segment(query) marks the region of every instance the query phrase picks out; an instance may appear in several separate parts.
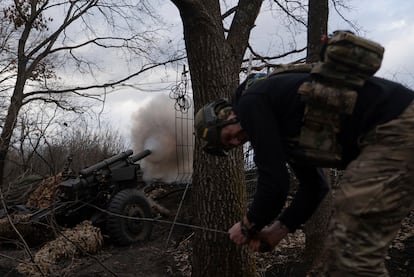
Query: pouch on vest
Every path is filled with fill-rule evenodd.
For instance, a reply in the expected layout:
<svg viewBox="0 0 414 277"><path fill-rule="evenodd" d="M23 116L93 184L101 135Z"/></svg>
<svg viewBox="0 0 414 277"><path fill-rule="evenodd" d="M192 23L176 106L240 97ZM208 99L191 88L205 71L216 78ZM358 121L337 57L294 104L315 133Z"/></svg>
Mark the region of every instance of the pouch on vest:
<svg viewBox="0 0 414 277"><path fill-rule="evenodd" d="M337 136L340 130L341 117L352 114L357 98L357 88L362 87L367 79L379 69L383 58L384 48L379 44L357 36L347 31L336 31L326 42L323 54L323 60L312 66L310 72L316 77L314 81L306 82L299 87L298 93L306 104L300 136L292 139L291 155L294 160L309 161L320 166L335 166L341 163L342 157L342 150L337 140Z"/></svg>
<svg viewBox="0 0 414 277"><path fill-rule="evenodd" d="M342 116L351 114L354 108L357 96L356 91L348 88L331 86L315 81L310 81L302 84L298 89L298 93L306 104L304 112L303 121L299 138L290 138L291 144L290 153L293 160L304 162L312 162L312 164L322 167L331 167L339 165L342 159L342 149L337 140L337 136L340 130L340 124Z"/></svg>

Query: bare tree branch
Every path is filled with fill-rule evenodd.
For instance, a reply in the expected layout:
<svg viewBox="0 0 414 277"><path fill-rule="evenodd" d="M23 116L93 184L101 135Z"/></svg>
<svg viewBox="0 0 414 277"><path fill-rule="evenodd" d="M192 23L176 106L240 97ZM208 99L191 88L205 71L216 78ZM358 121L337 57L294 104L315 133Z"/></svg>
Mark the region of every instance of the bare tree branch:
<svg viewBox="0 0 414 277"><path fill-rule="evenodd" d="M343 20L348 24L350 25L352 29L356 31L357 33L360 32L361 28L356 24L349 20L344 16L340 10L340 8L349 8L346 6L342 4L344 3L340 0L331 0L331 4L332 3L334 8L336 12L340 17Z"/></svg>
<svg viewBox="0 0 414 277"><path fill-rule="evenodd" d="M291 12L288 8L288 7L283 6L278 0L274 0L274 1L277 5L278 6L282 9L282 11L286 13L286 15L298 23L299 23L305 27L307 27L307 23L301 19L299 18ZM287 6L290 1L285 1Z"/></svg>
<svg viewBox="0 0 414 277"><path fill-rule="evenodd" d="M284 53L279 55L273 56L262 56L255 52L249 43L248 49L252 52L251 53L254 55L253 60L259 60L265 62L266 60L270 60L279 59L288 56L292 54L300 53L306 50L306 47L304 47L300 49L295 49ZM247 63L248 59L246 59L242 61Z"/></svg>
<svg viewBox="0 0 414 277"><path fill-rule="evenodd" d="M235 6L225 12L222 16L222 18L223 20L232 14L235 13L238 8L238 6Z"/></svg>
<svg viewBox="0 0 414 277"><path fill-rule="evenodd" d="M29 256L31 261L34 262L34 257L31 252L30 249L29 245L27 243L24 238L15 226L11 217L7 211L7 206L4 200L2 189L0 187L0 201L5 212L10 225L18 236L21 242L23 243L25 251ZM40 267L36 267L39 272L42 276L45 276Z"/></svg>
<svg viewBox="0 0 414 277"><path fill-rule="evenodd" d="M85 91L93 89L97 89L104 88L113 87L121 84L128 80L154 68L185 59L187 57L179 57L173 59L158 63L150 65L144 66L138 71L123 78L115 81L102 84L99 84L81 87L77 87L59 90L54 90L52 89L48 90L44 90L32 91L25 94L23 98L27 98L42 94L61 94L70 92L78 94L79 96L90 97L92 95L82 94L78 91ZM31 98L24 103L26 103L32 99Z"/></svg>

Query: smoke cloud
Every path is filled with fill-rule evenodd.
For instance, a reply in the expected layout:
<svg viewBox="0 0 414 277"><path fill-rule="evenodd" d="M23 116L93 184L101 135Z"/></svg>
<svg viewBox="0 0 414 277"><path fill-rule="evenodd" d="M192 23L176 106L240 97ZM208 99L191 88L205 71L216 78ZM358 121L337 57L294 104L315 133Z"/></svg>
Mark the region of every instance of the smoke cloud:
<svg viewBox="0 0 414 277"><path fill-rule="evenodd" d="M193 150L193 112L191 109L185 113L174 110L175 100L170 99L167 95L161 94L157 94L144 106L139 108L132 116L132 141L135 154L147 149L153 152L140 162L144 174L143 177L147 183L155 180L169 183L176 182L190 182L192 172Z"/></svg>

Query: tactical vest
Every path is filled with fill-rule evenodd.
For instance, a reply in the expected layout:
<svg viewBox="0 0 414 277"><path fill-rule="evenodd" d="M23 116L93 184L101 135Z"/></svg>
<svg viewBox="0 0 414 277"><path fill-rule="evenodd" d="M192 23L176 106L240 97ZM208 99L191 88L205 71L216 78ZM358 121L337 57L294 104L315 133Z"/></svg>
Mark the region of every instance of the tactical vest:
<svg viewBox="0 0 414 277"><path fill-rule="evenodd" d="M375 74L380 67L385 49L377 43L355 35L347 31L337 31L324 41L323 51L321 55L321 61L314 64L286 65L276 69L268 76L289 72L310 72L314 77L312 81L305 82L299 87L298 92L305 103L305 108L300 135L296 137L287 138L289 149L288 153L289 159L299 163L308 163L322 167L333 167L341 165L342 157L342 146L338 143L337 136L341 129L341 119L352 114L357 98L357 89L362 87L367 79Z"/></svg>

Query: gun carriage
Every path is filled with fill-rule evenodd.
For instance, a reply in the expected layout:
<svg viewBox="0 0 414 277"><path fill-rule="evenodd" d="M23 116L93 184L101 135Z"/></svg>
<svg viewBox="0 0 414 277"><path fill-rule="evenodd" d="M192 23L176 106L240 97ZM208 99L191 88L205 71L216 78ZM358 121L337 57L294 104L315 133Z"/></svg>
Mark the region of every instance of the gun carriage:
<svg viewBox="0 0 414 277"><path fill-rule="evenodd" d="M99 227L106 232L114 243L121 245L126 245L149 238L152 230L152 211L148 200L141 189L145 184L142 178L142 171L138 161L151 154L151 150L146 150L134 155L132 150L128 150L79 171L79 175L63 174L63 181L58 184L56 199L51 206L39 210L32 214L31 220L43 222L53 218L60 226L71 227L84 220L91 220L94 225Z"/></svg>

